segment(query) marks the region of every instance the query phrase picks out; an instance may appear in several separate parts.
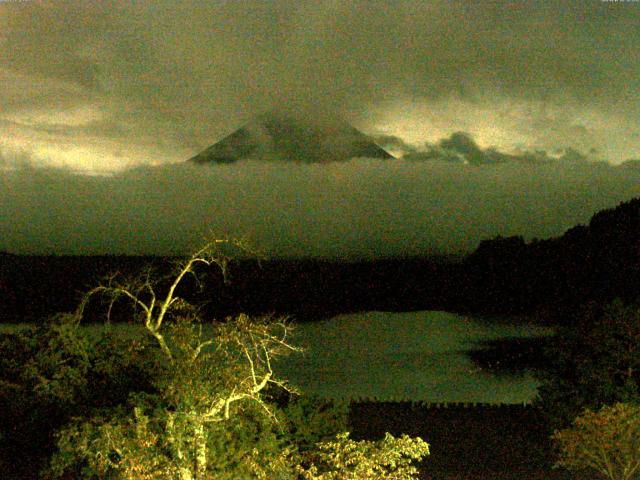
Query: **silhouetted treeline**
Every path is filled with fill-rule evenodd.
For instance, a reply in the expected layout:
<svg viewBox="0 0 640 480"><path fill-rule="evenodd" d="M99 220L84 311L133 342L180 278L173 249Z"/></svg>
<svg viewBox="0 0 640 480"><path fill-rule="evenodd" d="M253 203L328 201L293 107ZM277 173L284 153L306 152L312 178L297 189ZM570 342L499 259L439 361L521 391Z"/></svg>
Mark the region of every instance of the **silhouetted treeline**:
<svg viewBox="0 0 640 480"><path fill-rule="evenodd" d="M282 260L257 263L253 262L241 262L232 267L230 283L223 289L224 297L219 304L237 311L252 313L277 313L290 314L302 321L343 313L371 310L402 311L444 307L444 300L440 297L451 263L450 259L431 258L390 259L356 262L339 262L323 260Z"/></svg>
<svg viewBox="0 0 640 480"><path fill-rule="evenodd" d="M201 286L191 280L183 286L181 294L196 303L203 304L206 315L220 317L242 311L251 314L275 313L293 315L300 321L344 313L369 310L402 311L430 309L498 314L556 313L589 301L607 301L616 297L636 302L640 294L640 198L595 214L588 225L574 227L558 238L525 242L522 237L509 237L483 241L474 252L463 259L451 257L397 258L345 262L316 259L241 260L231 264L229 283L224 284L218 271L212 270L203 273ZM129 276L151 265L160 277L167 275L174 259L158 257L83 256L18 256L0 253L0 322L35 321L57 312L74 310L84 292L96 285L101 277L115 270ZM130 312L122 305L116 305L114 319L130 318ZM89 313L100 309L95 299Z"/></svg>
<svg viewBox="0 0 640 480"><path fill-rule="evenodd" d="M617 208L600 211L594 215L587 226L577 226L569 230L562 237L545 240L537 240L527 243L520 237L498 238L481 242L478 248L460 264L454 283L460 287L450 302L471 311L504 314L538 311L553 311L572 308L588 301L606 302L616 297L632 302L640 299L640 198L620 204Z"/></svg>
<svg viewBox="0 0 640 480"><path fill-rule="evenodd" d="M290 315L301 321L347 312L370 310L412 310L443 307L444 303L436 301L451 263L441 258L415 258L352 262L337 262L315 259L253 261L240 259L229 266L228 283L224 283L219 271L214 268L198 272L201 283L197 284L188 276L179 294L195 304L201 305L206 316L224 317L236 313ZM82 256L18 256L0 253L0 322L32 322L62 311L73 311L80 302L82 295L109 273L118 272L124 277L133 276L151 266L158 278L168 278L174 259L154 257ZM113 320L118 321L130 318L126 300L122 298L113 311ZM87 312L88 317L96 319L99 311L106 312L106 305L100 305L100 297L92 299Z"/></svg>
<svg viewBox="0 0 640 480"><path fill-rule="evenodd" d="M28 322L35 321L56 313L72 311L77 307L84 293L96 286L100 279L110 273L119 272L131 274L152 265L161 263L162 259L156 257L128 256L21 256L0 253L0 322Z"/></svg>

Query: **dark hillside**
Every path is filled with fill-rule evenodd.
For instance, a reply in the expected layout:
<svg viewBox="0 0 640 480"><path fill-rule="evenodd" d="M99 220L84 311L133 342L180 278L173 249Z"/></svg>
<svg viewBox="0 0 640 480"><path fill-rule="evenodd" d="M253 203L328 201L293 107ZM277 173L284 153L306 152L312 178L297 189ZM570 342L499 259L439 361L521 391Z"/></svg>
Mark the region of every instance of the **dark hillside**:
<svg viewBox="0 0 640 480"><path fill-rule="evenodd" d="M567 231L563 236L546 240L537 240L527 243L520 237L498 238L481 242L478 248L466 258L458 272L460 276L456 282L460 287L459 293L448 299L452 306L456 305L472 311L482 311L490 313L515 313L554 309L570 309L588 301L608 301L616 297L632 302L640 296L640 199L633 199L614 208L595 213L588 226L577 226Z"/></svg>
<svg viewBox="0 0 640 480"><path fill-rule="evenodd" d="M606 302L618 296L629 302L637 301L640 294L640 199L634 199L615 208L596 213L587 226L576 226L557 238L527 242L521 237L501 237L481 242L477 249L464 259L448 257L392 258L363 261L344 261L316 259L272 259L261 262L243 260L231 263L229 283L224 285L217 271L203 272L203 285L188 284L181 294L198 303L206 305L206 311L211 318L242 312L253 314L289 314L301 321L344 313L370 310L403 311L427 309L486 314L536 314L539 318L560 316L589 301ZM0 321L35 321L57 312L73 310L83 294L111 271L131 275L152 265L161 276L174 259L157 257L77 256L17 256L0 252Z"/></svg>
<svg viewBox="0 0 640 480"><path fill-rule="evenodd" d="M439 298L442 278L446 278L449 264L446 260L435 258L417 258L413 259L389 259L365 262L334 262L312 259L255 261L247 260L231 263L227 284L223 283L219 271L213 270L200 272L202 283L199 287L191 281L187 283L180 294L197 304L203 305L208 316L218 318L240 312L252 314L279 314L292 315L301 321L334 315L339 313L369 310L385 310L392 311L442 308L445 303ZM166 273L174 259L155 257L77 256L18 256L0 253L0 322L34 322L58 312L74 310L85 292L96 285L106 275L117 271L124 276L132 276L150 267L160 276ZM118 319L117 310L114 320L128 320L131 312L121 311L122 316Z"/></svg>

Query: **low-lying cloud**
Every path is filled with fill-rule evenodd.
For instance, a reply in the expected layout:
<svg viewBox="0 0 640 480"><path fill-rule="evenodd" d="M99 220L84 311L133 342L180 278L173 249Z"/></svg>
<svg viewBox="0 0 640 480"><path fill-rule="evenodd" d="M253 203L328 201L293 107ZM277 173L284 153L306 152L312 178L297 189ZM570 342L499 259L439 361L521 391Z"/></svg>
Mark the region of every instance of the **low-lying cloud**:
<svg viewBox="0 0 640 480"><path fill-rule="evenodd" d="M100 253L155 254L185 253L195 246L211 231L232 236L247 236L270 255L291 256L361 257L468 251L476 247L480 240L501 234L543 238L558 235L574 225L587 222L594 212L640 195L640 170L603 164L554 162L538 164L507 162L480 167L443 161L426 162L360 159L326 164L288 164L254 161L210 167L181 164L133 169L111 176L85 176L61 169L33 168L5 155L0 173L0 249L16 253L96 254Z"/></svg>
<svg viewBox="0 0 640 480"><path fill-rule="evenodd" d="M466 132L454 132L448 138L444 138L436 143L425 142L422 146L418 147L408 144L394 136L380 136L375 138L384 146L402 152L402 159L413 161L443 161L481 166L507 162L534 163L538 164L547 163L562 163L566 164L604 162L602 158L598 157L597 151L593 150L587 155L574 148L569 147L557 149L551 154L544 150L529 150L507 153L494 147L481 148L470 134ZM630 162L622 162L629 166Z"/></svg>

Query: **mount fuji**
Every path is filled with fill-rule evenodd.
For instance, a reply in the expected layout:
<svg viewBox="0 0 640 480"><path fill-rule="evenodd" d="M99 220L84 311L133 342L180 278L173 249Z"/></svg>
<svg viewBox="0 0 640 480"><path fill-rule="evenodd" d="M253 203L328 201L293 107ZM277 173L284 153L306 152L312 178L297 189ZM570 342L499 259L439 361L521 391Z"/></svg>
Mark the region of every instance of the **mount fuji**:
<svg viewBox="0 0 640 480"><path fill-rule="evenodd" d="M297 112L276 113L270 112L259 116L253 121L243 126L188 160L198 164L227 164L246 159L261 159L307 163L323 163L348 160L355 157L362 157L382 159L394 159L395 157L379 146L368 136L354 127L344 120L334 115L327 115L317 118Z"/></svg>

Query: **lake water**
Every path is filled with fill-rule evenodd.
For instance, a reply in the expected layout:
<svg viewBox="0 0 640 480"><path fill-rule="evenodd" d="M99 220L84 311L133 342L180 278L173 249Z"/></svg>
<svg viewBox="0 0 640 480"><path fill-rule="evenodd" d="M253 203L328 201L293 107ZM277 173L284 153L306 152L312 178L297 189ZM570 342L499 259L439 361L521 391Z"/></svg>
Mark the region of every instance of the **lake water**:
<svg viewBox="0 0 640 480"><path fill-rule="evenodd" d="M552 333L552 329L535 326L512 326L441 311L400 312L370 312L337 316L328 320L298 324L291 342L306 349L303 354L295 354L277 362L276 372L307 393L329 398L344 399L376 398L380 400L405 400L435 402L478 402L519 403L531 401L535 397L537 384L530 374L500 376L477 367L464 352L478 348L483 341L512 337L535 337ZM21 325L0 324L0 332L17 330ZM131 326L114 324L114 328L130 331Z"/></svg>
<svg viewBox="0 0 640 480"><path fill-rule="evenodd" d="M482 402L519 403L532 401L536 394L537 383L528 372L515 376L498 376L477 367L463 352L477 348L482 341L511 337L533 337L551 334L551 329L535 326L518 326L488 323L465 316L440 311L422 311L401 313L371 312L338 316L328 320L297 325L294 343L305 348L305 354L291 356L279 362L277 371L305 392L323 397L342 399L375 398L382 400L408 400L434 402Z"/></svg>

